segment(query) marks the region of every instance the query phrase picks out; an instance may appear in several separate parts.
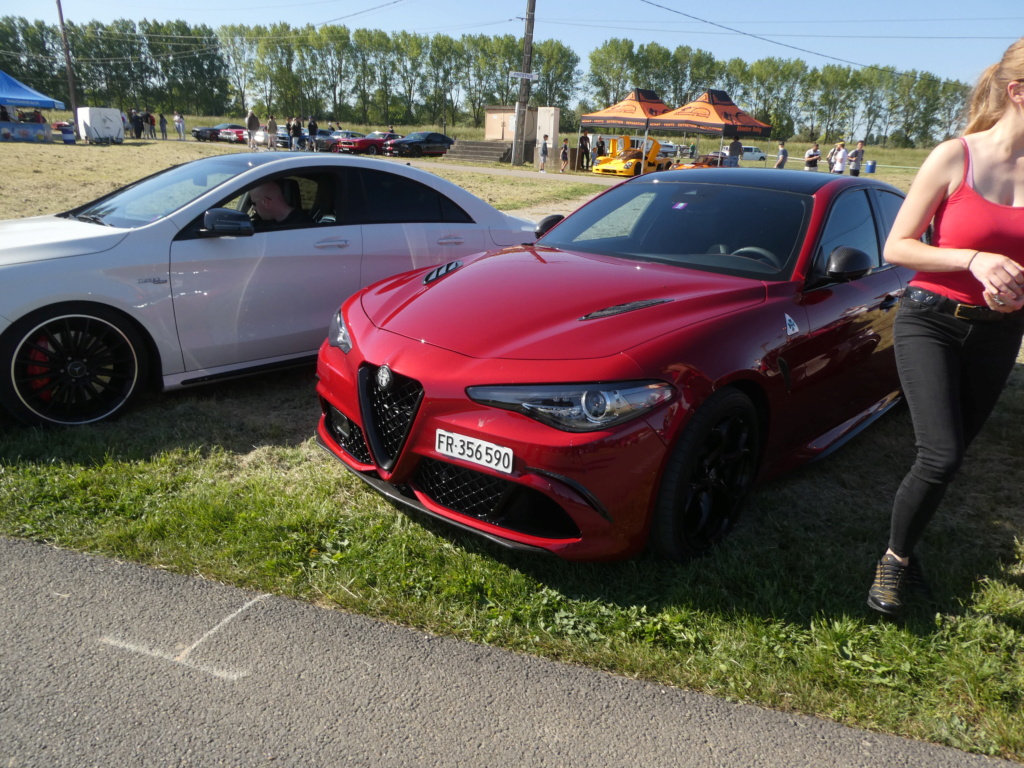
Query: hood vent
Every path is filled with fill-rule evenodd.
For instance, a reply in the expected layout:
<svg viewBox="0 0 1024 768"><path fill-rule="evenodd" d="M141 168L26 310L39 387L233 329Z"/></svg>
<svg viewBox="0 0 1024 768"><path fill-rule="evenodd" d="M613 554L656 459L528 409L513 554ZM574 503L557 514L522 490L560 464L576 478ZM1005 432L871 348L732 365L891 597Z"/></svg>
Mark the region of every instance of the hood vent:
<svg viewBox="0 0 1024 768"><path fill-rule="evenodd" d="M427 285L431 283L462 266L462 261L452 261L429 272L423 279L423 285Z"/></svg>
<svg viewBox="0 0 1024 768"><path fill-rule="evenodd" d="M670 299L652 299L650 300L642 300L630 302L605 308L580 317L579 320L583 321L604 318L662 304L671 301Z"/></svg>

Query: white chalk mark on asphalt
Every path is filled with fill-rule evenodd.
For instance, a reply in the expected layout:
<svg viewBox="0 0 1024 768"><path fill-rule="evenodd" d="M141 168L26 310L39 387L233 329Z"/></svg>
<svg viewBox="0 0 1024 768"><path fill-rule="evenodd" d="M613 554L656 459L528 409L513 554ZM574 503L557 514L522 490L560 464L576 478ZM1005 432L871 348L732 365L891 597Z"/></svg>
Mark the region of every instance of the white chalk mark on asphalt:
<svg viewBox="0 0 1024 768"><path fill-rule="evenodd" d="M149 656L198 670L224 680L233 681L246 677L250 672L218 668L194 662L188 658L198 646L224 628L227 624L257 603L269 597L269 594L263 594L247 602L240 608L222 620L193 643L180 652L172 653L150 648L128 641L107 636L100 638L100 642L110 646L120 648L136 654Z"/></svg>

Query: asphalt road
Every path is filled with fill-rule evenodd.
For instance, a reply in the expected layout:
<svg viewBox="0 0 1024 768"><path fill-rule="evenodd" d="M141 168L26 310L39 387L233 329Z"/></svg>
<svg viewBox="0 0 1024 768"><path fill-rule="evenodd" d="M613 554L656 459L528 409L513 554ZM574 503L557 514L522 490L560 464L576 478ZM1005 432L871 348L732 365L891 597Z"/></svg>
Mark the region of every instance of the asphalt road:
<svg viewBox="0 0 1024 768"><path fill-rule="evenodd" d="M22 541L0 538L0 766L7 768L214 766L571 766L814 767L876 766L985 767L1016 765L932 745L856 730L813 718L785 714L448 639L294 601Z"/></svg>

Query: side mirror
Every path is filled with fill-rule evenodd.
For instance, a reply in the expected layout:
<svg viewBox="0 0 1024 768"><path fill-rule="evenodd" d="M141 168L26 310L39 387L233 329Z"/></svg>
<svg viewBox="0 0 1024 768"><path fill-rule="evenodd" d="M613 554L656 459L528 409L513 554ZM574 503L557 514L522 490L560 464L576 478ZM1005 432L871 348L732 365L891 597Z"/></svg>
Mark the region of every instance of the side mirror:
<svg viewBox="0 0 1024 768"><path fill-rule="evenodd" d="M535 236L539 239L565 218L565 216L560 214L552 214L542 219L538 224L535 230Z"/></svg>
<svg viewBox="0 0 1024 768"><path fill-rule="evenodd" d="M865 252L856 248L845 246L840 246L833 250L829 257L827 268L827 277L832 280L847 282L861 278L871 272L875 265L873 259Z"/></svg>
<svg viewBox="0 0 1024 768"><path fill-rule="evenodd" d="M203 218L203 226L199 234L205 237L215 237L226 236L246 237L254 235L254 229L252 221L246 213L230 209L220 208L216 208L205 211Z"/></svg>

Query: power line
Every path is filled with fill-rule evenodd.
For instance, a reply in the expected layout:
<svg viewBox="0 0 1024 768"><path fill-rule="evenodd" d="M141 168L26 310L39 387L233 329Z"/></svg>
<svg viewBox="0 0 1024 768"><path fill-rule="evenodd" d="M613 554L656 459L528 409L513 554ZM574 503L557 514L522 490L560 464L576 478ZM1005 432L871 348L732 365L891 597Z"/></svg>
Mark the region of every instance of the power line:
<svg viewBox="0 0 1024 768"><path fill-rule="evenodd" d="M651 0L640 0L638 1L656 8L725 30L731 33L759 40L763 42L842 63L862 69L868 69L899 76L906 74L898 70L860 63L799 47L751 33L738 30L720 23L711 21L662 5ZM921 74L916 76L917 79L930 81L942 84L948 82L943 79Z"/></svg>

